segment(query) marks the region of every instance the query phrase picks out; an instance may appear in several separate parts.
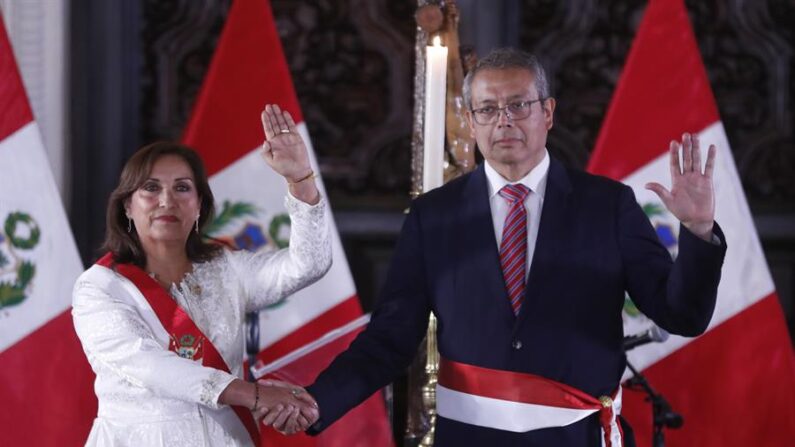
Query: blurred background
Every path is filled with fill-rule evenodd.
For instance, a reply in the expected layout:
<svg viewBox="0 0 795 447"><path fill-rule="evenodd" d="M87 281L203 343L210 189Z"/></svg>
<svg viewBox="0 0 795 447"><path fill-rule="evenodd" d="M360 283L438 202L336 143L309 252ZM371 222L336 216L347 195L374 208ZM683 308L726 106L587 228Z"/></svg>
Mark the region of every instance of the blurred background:
<svg viewBox="0 0 795 447"><path fill-rule="evenodd" d="M106 202L124 161L140 146L158 139L180 140L230 7L231 0L0 0L3 16L83 262L94 262L103 235ZM271 0L275 20L363 308L372 309L410 198L410 176L416 1L405 0ZM795 0L693 0L686 3L721 116L791 333L795 333L795 98ZM516 46L536 54L546 67L557 102L556 121L547 144L551 152L570 167L585 167L647 2L643 0L459 0L461 42L482 55L499 46Z"/></svg>
<svg viewBox="0 0 795 447"><path fill-rule="evenodd" d="M158 139L180 139L230 7L231 0L76 0L0 0L7 25L84 264L94 261L104 230L105 205L123 162L140 146ZM416 1L407 0L272 0L271 5L304 116L316 152L364 310L371 309L409 202ZM686 1L729 141L791 332L795 332L795 116L794 2L790 0ZM548 149L569 166L584 169L647 1L641 0L459 0L461 42L483 55L496 46L516 46L537 54L547 69L558 104Z"/></svg>

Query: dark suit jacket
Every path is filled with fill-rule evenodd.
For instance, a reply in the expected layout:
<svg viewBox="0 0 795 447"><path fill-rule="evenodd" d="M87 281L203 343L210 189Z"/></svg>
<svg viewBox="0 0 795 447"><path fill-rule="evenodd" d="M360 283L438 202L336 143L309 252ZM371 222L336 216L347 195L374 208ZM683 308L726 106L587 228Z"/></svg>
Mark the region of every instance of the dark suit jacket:
<svg viewBox="0 0 795 447"><path fill-rule="evenodd" d="M669 332L693 337L705 331L712 316L726 244L718 225L714 226L721 245L707 243L681 227L678 258L673 262L629 188L621 183L566 168L553 158L550 165L536 249L527 282L526 295L518 317L514 317L503 281L489 204L484 166L416 199L405 222L379 302L370 323L345 352L339 355L308 390L319 402L321 420L312 428L317 433L406 369L426 331L430 310L438 317L438 345L440 354L448 359L489 368L537 374L575 387L597 397L615 392L625 367L621 313L626 290L643 313ZM495 445L506 446L600 446L598 417L593 416L572 425L517 434L469 425L441 418L437 421L436 446Z"/></svg>

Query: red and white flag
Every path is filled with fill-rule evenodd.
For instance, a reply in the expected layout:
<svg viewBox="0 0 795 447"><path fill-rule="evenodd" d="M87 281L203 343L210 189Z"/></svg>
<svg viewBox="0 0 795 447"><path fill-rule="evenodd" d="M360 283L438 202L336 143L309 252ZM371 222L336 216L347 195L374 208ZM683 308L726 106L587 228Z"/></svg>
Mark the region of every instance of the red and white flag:
<svg viewBox="0 0 795 447"><path fill-rule="evenodd" d="M654 194L643 187L648 182L670 179L667 148L670 141L680 139L683 132L697 134L703 151L712 143L718 148L714 179L716 195L716 219L723 228L728 246L714 317L706 333L695 339L672 336L666 343L645 345L630 352L627 358L637 367L641 368L653 387L666 397L674 409L683 415L685 423L680 430L665 430L668 446L783 446L795 443L795 360L784 318L716 105L683 0L651 0L636 36L590 161L589 170L621 181L633 187L638 201L644 207L664 244L675 254L678 223ZM651 410L640 393L626 391L624 413L635 428L638 445L651 445ZM624 329L627 334L640 333L651 323L628 302L625 308Z"/></svg>
<svg viewBox="0 0 795 447"><path fill-rule="evenodd" d="M97 410L93 390L93 375L74 331L70 311L72 291L75 280L83 269L36 123L33 117L3 22L0 17L0 403L0 444L9 446L24 445L48 446L53 445L76 446L84 443Z"/></svg>
<svg viewBox="0 0 795 447"><path fill-rule="evenodd" d="M289 236L289 222L283 204L286 188L285 180L266 166L260 149L264 139L260 114L266 104L273 103L290 112L309 147L313 171L319 172L268 1L264 0L235 0L231 9L183 139L185 143L197 149L206 163L217 206L217 224L210 229L211 236L233 242L240 248L255 250L284 246ZM260 350L256 367L269 375L306 385L346 347L366 323L338 234L332 220L333 266L326 276L312 286L259 313ZM263 444L289 446L387 446L393 445L383 398L377 393L316 438L300 435L285 438L271 430L264 430Z"/></svg>

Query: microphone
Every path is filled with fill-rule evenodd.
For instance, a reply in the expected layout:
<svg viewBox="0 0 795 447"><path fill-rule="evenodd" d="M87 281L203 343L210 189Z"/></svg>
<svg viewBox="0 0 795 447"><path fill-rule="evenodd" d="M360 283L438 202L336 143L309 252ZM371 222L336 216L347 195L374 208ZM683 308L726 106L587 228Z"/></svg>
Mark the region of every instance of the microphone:
<svg viewBox="0 0 795 447"><path fill-rule="evenodd" d="M655 342L665 342L669 337L669 333L663 329L655 325L646 331L639 334L624 337L623 342L623 348L625 352L645 344Z"/></svg>

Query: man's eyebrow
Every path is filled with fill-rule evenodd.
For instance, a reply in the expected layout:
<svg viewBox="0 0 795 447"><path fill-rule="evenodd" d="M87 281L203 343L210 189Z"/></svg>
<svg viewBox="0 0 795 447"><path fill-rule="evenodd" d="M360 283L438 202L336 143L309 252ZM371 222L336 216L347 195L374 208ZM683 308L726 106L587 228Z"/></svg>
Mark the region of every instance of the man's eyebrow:
<svg viewBox="0 0 795 447"><path fill-rule="evenodd" d="M510 102L511 101L520 100L518 99L525 100L531 100L533 99L528 99L526 98L527 94L515 94L506 98L506 101ZM481 100L476 103L480 105L489 104L494 104L499 102L498 100L491 98Z"/></svg>
<svg viewBox="0 0 795 447"><path fill-rule="evenodd" d="M497 102L497 100L489 98L490 99L486 99L478 101L477 104L481 105L486 104L492 104Z"/></svg>

